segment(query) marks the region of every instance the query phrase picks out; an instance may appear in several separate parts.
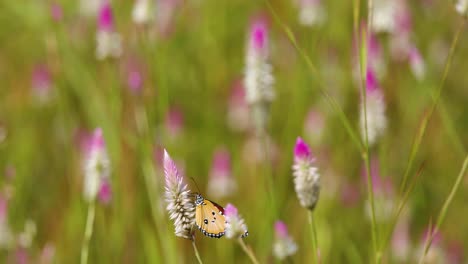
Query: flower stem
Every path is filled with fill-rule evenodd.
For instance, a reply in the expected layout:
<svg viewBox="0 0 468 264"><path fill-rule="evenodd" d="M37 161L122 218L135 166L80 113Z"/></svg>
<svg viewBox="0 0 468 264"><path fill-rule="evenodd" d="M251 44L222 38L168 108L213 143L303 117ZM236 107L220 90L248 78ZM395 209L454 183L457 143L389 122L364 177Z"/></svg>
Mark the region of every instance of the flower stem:
<svg viewBox="0 0 468 264"><path fill-rule="evenodd" d="M312 239L313 255L314 263L319 263L318 252L318 243L316 231L315 222L313 219L313 212L309 210L308 217L312 235Z"/></svg>
<svg viewBox="0 0 468 264"><path fill-rule="evenodd" d="M93 231L94 222L95 214L95 200L93 200L93 201L89 203L87 215L87 219L84 236L84 239L81 250L81 259L80 263L82 264L86 264L88 262L89 248L89 244Z"/></svg>
<svg viewBox="0 0 468 264"><path fill-rule="evenodd" d="M238 241L244 251L248 256L254 264L259 264L259 263L255 256L253 252L245 243L242 238L238 238Z"/></svg>
<svg viewBox="0 0 468 264"><path fill-rule="evenodd" d="M199 252L195 243L195 241L193 237L192 239L192 245L194 249L195 254L199 264L203 264L203 263L200 256Z"/></svg>

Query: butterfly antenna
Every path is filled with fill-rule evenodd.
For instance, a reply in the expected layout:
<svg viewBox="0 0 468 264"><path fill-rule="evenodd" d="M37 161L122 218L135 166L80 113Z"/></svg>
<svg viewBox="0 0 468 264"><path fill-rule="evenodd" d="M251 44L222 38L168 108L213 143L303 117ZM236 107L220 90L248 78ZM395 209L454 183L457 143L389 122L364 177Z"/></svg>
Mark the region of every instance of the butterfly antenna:
<svg viewBox="0 0 468 264"><path fill-rule="evenodd" d="M202 193L201 192L199 188L197 183L193 177L190 177L190 178L194 183L198 191L198 193Z"/></svg>

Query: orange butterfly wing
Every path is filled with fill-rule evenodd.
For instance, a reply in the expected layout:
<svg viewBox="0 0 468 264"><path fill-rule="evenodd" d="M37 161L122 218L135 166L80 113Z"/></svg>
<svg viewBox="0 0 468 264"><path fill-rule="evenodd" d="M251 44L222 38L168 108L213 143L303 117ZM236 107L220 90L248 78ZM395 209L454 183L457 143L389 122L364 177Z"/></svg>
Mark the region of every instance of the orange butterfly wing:
<svg viewBox="0 0 468 264"><path fill-rule="evenodd" d="M197 205L196 210L196 224L200 231L206 236L211 237L218 238L222 237L225 233L225 228L226 220L224 214L224 208L216 203L206 199L204 199L202 204Z"/></svg>

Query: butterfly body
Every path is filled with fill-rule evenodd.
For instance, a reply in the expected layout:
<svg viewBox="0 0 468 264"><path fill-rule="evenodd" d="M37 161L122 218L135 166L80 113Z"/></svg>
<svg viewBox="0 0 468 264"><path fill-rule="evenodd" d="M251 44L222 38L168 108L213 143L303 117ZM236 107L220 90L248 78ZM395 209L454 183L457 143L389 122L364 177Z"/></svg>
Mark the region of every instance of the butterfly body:
<svg viewBox="0 0 468 264"><path fill-rule="evenodd" d="M224 208L216 203L206 199L200 194L196 194L195 200L196 210L196 224L200 231L206 236L214 238L221 238L225 233L226 219L224 213Z"/></svg>

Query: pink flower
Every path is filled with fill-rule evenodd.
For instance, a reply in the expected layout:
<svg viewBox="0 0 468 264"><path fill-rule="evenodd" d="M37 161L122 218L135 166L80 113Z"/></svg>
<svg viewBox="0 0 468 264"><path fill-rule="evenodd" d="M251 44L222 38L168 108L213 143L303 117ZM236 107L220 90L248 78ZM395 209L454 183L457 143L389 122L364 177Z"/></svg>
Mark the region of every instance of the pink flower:
<svg viewBox="0 0 468 264"><path fill-rule="evenodd" d="M409 61L410 67L414 76L419 80L421 80L424 78L426 69L425 68L425 64L423 59L419 51L416 47L412 47L409 52Z"/></svg>
<svg viewBox="0 0 468 264"><path fill-rule="evenodd" d="M165 149L164 151L164 158L163 163L165 178L165 196L167 204L166 208L169 213L170 219L174 221L175 229L175 235L181 237L188 239L192 239L193 234L192 229L195 223L195 205L190 196L190 191L187 186L177 168L176 165Z"/></svg>
<svg viewBox="0 0 468 264"><path fill-rule="evenodd" d="M366 100L365 102L366 106L364 110L364 102L361 102L360 121L361 135L364 140L366 133L366 127L367 129L367 137L369 145L375 144L378 138L382 136L386 129L387 125L387 121L385 113L385 105L383 95L380 88L375 74L372 68L368 68L366 76Z"/></svg>
<svg viewBox="0 0 468 264"><path fill-rule="evenodd" d="M313 146L319 143L322 137L323 132L325 128L325 119L322 113L314 108L311 108L308 113L305 120L304 125L304 132L306 136L306 138L313 142Z"/></svg>
<svg viewBox="0 0 468 264"><path fill-rule="evenodd" d="M238 214L238 211L236 207L231 204L227 204L227 205L224 212L226 219L226 225L225 229L226 237L231 239L234 238L243 237L241 238L248 236L247 225L246 227L244 219Z"/></svg>
<svg viewBox="0 0 468 264"><path fill-rule="evenodd" d="M281 260L286 258L287 257L292 255L297 252L297 246L295 242L293 241L288 232L287 227L285 223L281 221L277 221L274 226L276 239L273 245L273 252L275 256L276 257Z"/></svg>
<svg viewBox="0 0 468 264"><path fill-rule="evenodd" d="M138 94L141 92L143 84L143 75L142 70L143 72L142 66L138 63L136 59L130 59L127 63L125 71L126 71L126 77L127 85L130 91L134 94Z"/></svg>
<svg viewBox="0 0 468 264"><path fill-rule="evenodd" d="M313 159L310 148L305 142L302 138L298 137L294 148L294 158L296 162L308 162Z"/></svg>
<svg viewBox="0 0 468 264"><path fill-rule="evenodd" d="M51 74L49 70L46 65L40 64L34 68L31 79L32 92L35 97L41 102L45 102L49 99L52 86L51 81Z"/></svg>
<svg viewBox="0 0 468 264"><path fill-rule="evenodd" d="M112 190L109 179L106 178L102 180L100 188L98 194L98 199L102 204L106 205L110 203L112 199Z"/></svg>
<svg viewBox="0 0 468 264"><path fill-rule="evenodd" d="M101 7L99 11L98 22L98 29L101 31L106 31L110 32L114 31L114 20L112 10L110 3L106 1Z"/></svg>
<svg viewBox="0 0 468 264"><path fill-rule="evenodd" d="M98 60L103 60L109 57L117 58L121 56L122 52L122 40L120 34L116 33L114 27L114 20L111 6L109 2L105 1L100 8L98 18L97 25L97 29L96 41L97 39L96 56Z"/></svg>
<svg viewBox="0 0 468 264"><path fill-rule="evenodd" d="M211 170L210 175L210 179L208 183L208 193L216 198L220 198L228 196L232 194L236 189L236 184L231 174L231 165L229 152L225 148L220 148L215 151Z"/></svg>
<svg viewBox="0 0 468 264"><path fill-rule="evenodd" d="M250 120L248 104L247 104L245 96L245 89L241 80L236 80L233 85L230 96L228 104L227 122L230 129L237 132L241 132L245 131L249 128L250 124Z"/></svg>
<svg viewBox="0 0 468 264"><path fill-rule="evenodd" d="M296 193L300 203L303 207L313 211L319 198L320 188L320 175L317 168L314 164L314 159L311 153L309 146L298 136L294 150L294 164L292 168L293 170L293 177L295 188Z"/></svg>
<svg viewBox="0 0 468 264"><path fill-rule="evenodd" d="M183 131L183 127L184 121L183 113L180 109L173 107L171 107L167 113L165 123L166 129L169 134L171 138L175 138Z"/></svg>
<svg viewBox="0 0 468 264"><path fill-rule="evenodd" d="M50 7L51 16L54 21L57 22L61 21L63 17L63 13L61 5L56 2L53 2Z"/></svg>
<svg viewBox="0 0 468 264"><path fill-rule="evenodd" d="M85 142L84 149L85 147L84 158L84 172L85 176L84 181L84 195L86 199L90 202L94 200L98 194L100 186L104 180L108 180L110 175L110 161L107 152L101 128L97 128L89 138Z"/></svg>
<svg viewBox="0 0 468 264"><path fill-rule="evenodd" d="M246 92L246 99L251 108L252 114L252 119L256 129L257 133L262 134L265 130L269 114L269 108L276 95L273 87L274 81L274 77L272 74L272 68L268 61L269 52L268 51L268 34L266 22L262 19L258 19L253 22L250 28L246 56L246 61L244 85Z"/></svg>
<svg viewBox="0 0 468 264"><path fill-rule="evenodd" d="M178 7L180 3L180 0L159 0L156 5L156 22L158 31L161 37L168 37L172 31L174 26L174 16Z"/></svg>

